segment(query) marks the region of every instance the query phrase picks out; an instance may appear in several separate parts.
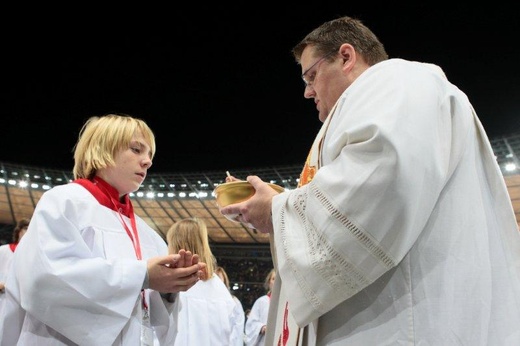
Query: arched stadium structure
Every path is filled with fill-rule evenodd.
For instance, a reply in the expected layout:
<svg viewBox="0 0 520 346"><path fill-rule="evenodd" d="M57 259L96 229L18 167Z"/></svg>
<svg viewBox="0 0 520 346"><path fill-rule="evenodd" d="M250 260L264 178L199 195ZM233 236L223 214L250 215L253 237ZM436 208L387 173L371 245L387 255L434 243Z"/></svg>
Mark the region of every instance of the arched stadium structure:
<svg viewBox="0 0 520 346"><path fill-rule="evenodd" d="M245 309L250 308L257 297L263 294L263 281L272 264L268 235L256 231L228 220L219 213L212 192L217 185L223 183L227 173L220 171L149 174L140 190L131 196L135 212L140 216L164 238L169 227L180 218L189 217L200 217L207 223L211 245L219 264L226 268L235 293L241 300ZM45 191L55 186L70 182L73 178L71 171L56 170L49 167L33 167L14 163L0 162L0 244L10 243L13 226L21 218L31 216L39 199ZM517 220L520 226L520 134L491 139L492 147L508 188ZM297 187L301 165L290 166L232 170L234 176L245 178L249 175L257 175L264 180L291 189Z"/></svg>

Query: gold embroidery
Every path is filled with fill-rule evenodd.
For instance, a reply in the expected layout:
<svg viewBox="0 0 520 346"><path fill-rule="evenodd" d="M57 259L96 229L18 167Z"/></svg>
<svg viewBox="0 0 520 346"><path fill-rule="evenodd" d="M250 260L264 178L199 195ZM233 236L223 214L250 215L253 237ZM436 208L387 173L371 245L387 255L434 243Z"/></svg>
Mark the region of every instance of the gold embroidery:
<svg viewBox="0 0 520 346"><path fill-rule="evenodd" d="M300 179L298 184L298 188L309 183L313 178L316 173L317 169L316 165L315 167L310 165L310 160L312 152L311 150L308 155L304 166L300 175Z"/></svg>

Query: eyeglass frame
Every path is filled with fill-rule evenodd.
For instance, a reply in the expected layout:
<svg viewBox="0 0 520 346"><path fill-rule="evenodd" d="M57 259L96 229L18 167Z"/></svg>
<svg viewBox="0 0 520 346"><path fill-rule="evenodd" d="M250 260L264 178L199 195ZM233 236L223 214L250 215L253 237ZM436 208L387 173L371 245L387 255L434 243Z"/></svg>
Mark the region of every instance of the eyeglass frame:
<svg viewBox="0 0 520 346"><path fill-rule="evenodd" d="M319 59L314 63L306 70L301 74L301 77L304 83L305 87L309 87L313 85L314 81L319 69L321 62L322 62L329 57L336 53L335 51L327 54ZM316 72L312 80L308 82L306 80L306 74L316 66L317 64Z"/></svg>

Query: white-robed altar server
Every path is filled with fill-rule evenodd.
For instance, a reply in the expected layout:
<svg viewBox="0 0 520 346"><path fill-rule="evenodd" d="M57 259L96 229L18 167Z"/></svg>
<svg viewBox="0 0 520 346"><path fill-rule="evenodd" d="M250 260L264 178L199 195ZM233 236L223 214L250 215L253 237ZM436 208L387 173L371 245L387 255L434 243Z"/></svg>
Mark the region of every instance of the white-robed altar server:
<svg viewBox="0 0 520 346"><path fill-rule="evenodd" d="M169 256L166 242L138 216L134 214L129 193L138 190L145 178L155 152L155 140L153 132L144 121L123 114L90 117L81 130L74 152L74 181L64 185L57 186L43 194L35 209L26 236L17 248L6 284L6 301L2 313L4 317L0 330L0 344L4 346L23 345L152 345L155 338L166 346L173 338L173 301L177 292L189 289L203 276L205 263L199 261L198 255L183 250Z"/></svg>
<svg viewBox="0 0 520 346"><path fill-rule="evenodd" d="M467 96L448 80L440 68L434 65L388 58L383 46L369 29L355 18L343 17L325 23L314 30L292 49L302 68L305 85L304 96L314 101L323 124L311 149L296 189L278 194L257 176L246 177L257 191L250 200L220 209L223 214L240 214L237 219L271 235L271 245L277 276L271 299L267 336L268 345L502 345L520 345L520 235L508 191L488 138Z"/></svg>
<svg viewBox="0 0 520 346"><path fill-rule="evenodd" d="M196 283L189 291L179 293L174 305L175 317L175 341L170 345L175 346L195 345L200 346L243 346L243 332L244 322L240 315L236 313L237 305L226 285L215 272L216 267L216 260L210 248L206 223L201 218L185 218L177 221L170 227L167 233L167 242L170 253L175 253L180 249L186 249L199 254L200 258L206 265L206 273L205 278Z"/></svg>
<svg viewBox="0 0 520 346"><path fill-rule="evenodd" d="M14 253L20 241L25 234L27 230L30 220L29 218L23 218L18 220L13 230L12 237L12 242L0 246L0 310L1 312L2 307L5 297L5 283L10 267ZM0 311L0 323L3 317L3 316Z"/></svg>
<svg viewBox="0 0 520 346"><path fill-rule="evenodd" d="M246 322L245 329L245 338L244 340L245 346L264 346L267 326L268 316L272 290L273 289L276 276L276 272L274 268L267 273L264 282L264 286L266 293L256 299L252 307Z"/></svg>
<svg viewBox="0 0 520 346"><path fill-rule="evenodd" d="M236 330L241 334L241 338L244 339L245 317L245 312L242 304L238 297L234 295L231 289L230 282L229 278L225 269L221 266L217 265L215 269L216 274L223 282L227 288L231 295L236 305L233 314L233 318L235 322L236 326Z"/></svg>

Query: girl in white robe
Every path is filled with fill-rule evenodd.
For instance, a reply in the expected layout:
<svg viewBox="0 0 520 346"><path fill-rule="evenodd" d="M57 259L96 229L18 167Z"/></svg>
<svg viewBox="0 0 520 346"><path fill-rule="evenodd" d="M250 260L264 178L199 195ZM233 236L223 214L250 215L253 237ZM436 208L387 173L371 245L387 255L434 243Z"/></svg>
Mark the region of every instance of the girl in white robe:
<svg viewBox="0 0 520 346"><path fill-rule="evenodd" d="M194 218L187 218L176 221L169 229L167 233L167 242L170 253L175 253L182 249L186 249L197 253L205 264L207 272L206 277L198 282L188 291L179 293L174 305L175 327L175 333L173 346L195 345L200 346L243 346L243 320L237 318L236 310L237 305L227 287L215 272L216 267L216 261L209 245L207 226L202 219Z"/></svg>

